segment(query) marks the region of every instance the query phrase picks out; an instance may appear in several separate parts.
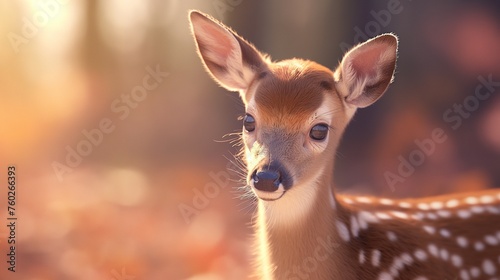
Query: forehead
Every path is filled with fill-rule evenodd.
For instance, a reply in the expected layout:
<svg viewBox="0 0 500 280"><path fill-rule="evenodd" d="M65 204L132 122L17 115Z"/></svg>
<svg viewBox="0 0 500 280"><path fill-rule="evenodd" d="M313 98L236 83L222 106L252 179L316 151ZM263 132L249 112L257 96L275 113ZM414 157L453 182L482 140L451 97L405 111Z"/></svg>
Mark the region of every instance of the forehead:
<svg viewBox="0 0 500 280"><path fill-rule="evenodd" d="M254 100L260 114L265 118L270 118L283 117L300 119L307 118L321 106L324 99L324 93L335 95L333 73L327 68L311 61L293 59L271 64L266 72L262 73L255 91Z"/></svg>

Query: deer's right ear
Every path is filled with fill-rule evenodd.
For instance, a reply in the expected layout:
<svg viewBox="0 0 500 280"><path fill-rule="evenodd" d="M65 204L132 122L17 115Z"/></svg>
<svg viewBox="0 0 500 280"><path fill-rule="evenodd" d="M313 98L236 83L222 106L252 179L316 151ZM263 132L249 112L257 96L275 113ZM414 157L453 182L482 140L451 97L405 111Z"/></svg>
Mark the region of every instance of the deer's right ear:
<svg viewBox="0 0 500 280"><path fill-rule="evenodd" d="M228 90L233 91L238 91L247 89L252 81L265 64L263 56L251 45L226 26L213 19L209 16L197 11L190 11L190 21L192 31L200 57L206 68L213 78L222 86Z"/></svg>

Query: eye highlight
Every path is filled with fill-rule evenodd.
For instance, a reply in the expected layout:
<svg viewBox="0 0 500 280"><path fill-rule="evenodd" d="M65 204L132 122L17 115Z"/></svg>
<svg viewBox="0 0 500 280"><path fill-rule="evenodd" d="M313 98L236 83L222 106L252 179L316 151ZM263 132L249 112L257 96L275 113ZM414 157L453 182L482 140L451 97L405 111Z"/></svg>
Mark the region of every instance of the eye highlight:
<svg viewBox="0 0 500 280"><path fill-rule="evenodd" d="M245 129L247 132L251 132L255 130L255 121L254 117L248 114L246 114L243 119L243 125Z"/></svg>
<svg viewBox="0 0 500 280"><path fill-rule="evenodd" d="M309 133L310 138L311 138L314 140L321 141L325 139L328 133L329 128L327 124L323 123L319 123L321 124L316 124L316 125L312 127Z"/></svg>

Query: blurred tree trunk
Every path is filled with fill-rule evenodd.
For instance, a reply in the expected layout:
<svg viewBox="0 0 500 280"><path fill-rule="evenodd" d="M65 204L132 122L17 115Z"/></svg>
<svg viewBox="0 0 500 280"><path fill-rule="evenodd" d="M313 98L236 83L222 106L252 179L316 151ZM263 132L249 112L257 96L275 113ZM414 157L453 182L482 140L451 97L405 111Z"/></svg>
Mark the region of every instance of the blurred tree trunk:
<svg viewBox="0 0 500 280"><path fill-rule="evenodd" d="M99 25L100 21L99 16L99 9L98 0L89 0L85 1L86 7L86 13L84 17L85 33L82 46L81 55L84 67L91 72L97 71L101 74L106 74L105 67L112 67L113 64L112 53L109 52L99 34Z"/></svg>

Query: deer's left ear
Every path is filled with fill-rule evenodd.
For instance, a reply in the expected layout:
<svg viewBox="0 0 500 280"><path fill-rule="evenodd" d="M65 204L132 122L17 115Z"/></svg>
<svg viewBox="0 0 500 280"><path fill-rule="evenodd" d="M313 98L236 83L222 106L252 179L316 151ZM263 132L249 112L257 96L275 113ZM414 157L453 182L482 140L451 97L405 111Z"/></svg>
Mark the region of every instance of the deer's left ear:
<svg viewBox="0 0 500 280"><path fill-rule="evenodd" d="M345 99L346 103L362 109L372 104L382 96L392 81L396 63L398 42L397 37L391 34L384 34L369 40L355 47L345 54L340 65L335 72L335 78L337 82L337 88L339 92Z"/></svg>
<svg viewBox="0 0 500 280"><path fill-rule="evenodd" d="M228 90L233 91L237 91L246 90L256 75L259 70L265 66L264 57L254 47L243 39L228 27L217 21L207 15L197 11L190 11L190 18L191 28L194 36L199 55L206 68L213 78L222 86Z"/></svg>

